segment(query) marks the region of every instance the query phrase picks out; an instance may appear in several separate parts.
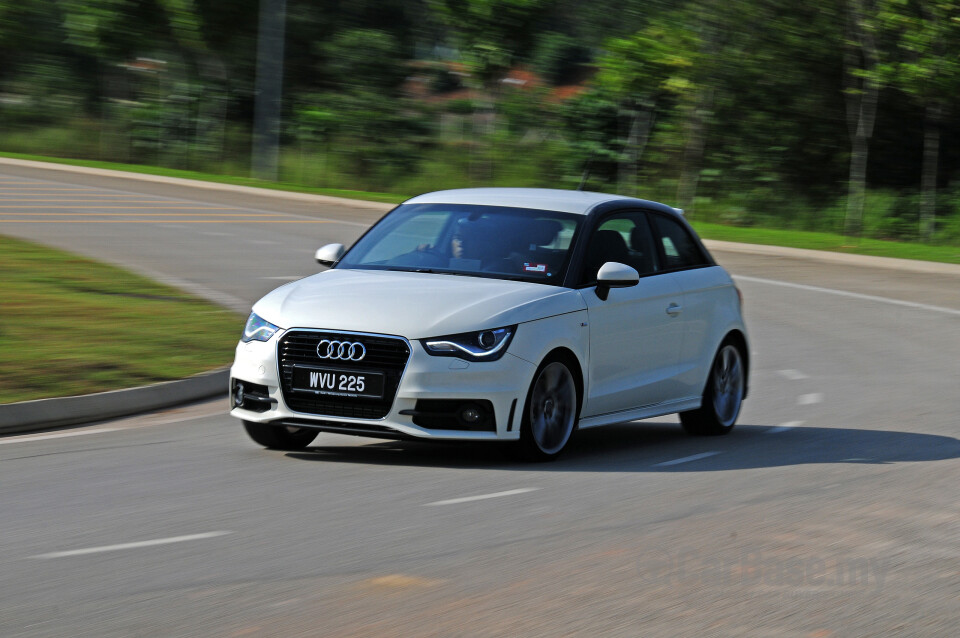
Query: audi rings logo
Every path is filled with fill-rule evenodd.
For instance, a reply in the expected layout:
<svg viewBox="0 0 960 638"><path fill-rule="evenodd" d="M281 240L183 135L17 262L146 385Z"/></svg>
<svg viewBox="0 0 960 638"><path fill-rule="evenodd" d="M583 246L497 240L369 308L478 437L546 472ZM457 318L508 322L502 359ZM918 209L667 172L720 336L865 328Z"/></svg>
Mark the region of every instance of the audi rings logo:
<svg viewBox="0 0 960 638"><path fill-rule="evenodd" d="M359 361L363 359L367 353L364 345L358 342L351 342L323 339L318 343L317 350L317 356L321 359L351 361Z"/></svg>

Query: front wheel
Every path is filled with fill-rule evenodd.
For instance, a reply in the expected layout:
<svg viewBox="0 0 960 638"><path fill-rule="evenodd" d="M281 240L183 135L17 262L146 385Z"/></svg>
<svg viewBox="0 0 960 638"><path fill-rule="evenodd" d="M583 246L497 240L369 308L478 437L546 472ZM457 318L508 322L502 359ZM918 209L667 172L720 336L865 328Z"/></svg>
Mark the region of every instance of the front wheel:
<svg viewBox="0 0 960 638"><path fill-rule="evenodd" d="M579 413L578 396L575 378L569 367L563 362L555 359L544 362L535 375L528 393L526 407L522 420L520 446L524 456L530 460L552 460L559 456L568 442L577 422Z"/></svg>
<svg viewBox="0 0 960 638"><path fill-rule="evenodd" d="M681 424L689 434L700 435L726 435L732 430L741 409L745 386L745 372L742 354L737 346L731 343L726 343L721 347L714 360L699 409L680 413Z"/></svg>
<svg viewBox="0 0 960 638"><path fill-rule="evenodd" d="M244 428L252 440L266 448L279 450L294 451L304 449L317 437L318 431L310 428L300 428L243 421Z"/></svg>

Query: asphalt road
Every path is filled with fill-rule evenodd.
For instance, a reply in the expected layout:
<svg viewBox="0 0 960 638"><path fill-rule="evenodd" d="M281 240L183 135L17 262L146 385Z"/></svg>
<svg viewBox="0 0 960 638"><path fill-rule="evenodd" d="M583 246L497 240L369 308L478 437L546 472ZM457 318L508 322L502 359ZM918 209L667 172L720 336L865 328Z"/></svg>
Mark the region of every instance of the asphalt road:
<svg viewBox="0 0 960 638"><path fill-rule="evenodd" d="M672 418L581 432L564 458L550 465L518 465L496 447L385 442L323 434L306 453L265 452L247 440L222 401L39 435L0 438L0 636L685 636L960 636L960 422L960 278L729 253L714 255L740 278L754 353L751 393L736 430L723 438L687 438ZM207 294L244 312L256 297L285 280L315 272L312 251L329 240L350 243L374 216L371 211L260 200L245 204L230 195L98 180L0 169L0 230L123 264Z"/></svg>

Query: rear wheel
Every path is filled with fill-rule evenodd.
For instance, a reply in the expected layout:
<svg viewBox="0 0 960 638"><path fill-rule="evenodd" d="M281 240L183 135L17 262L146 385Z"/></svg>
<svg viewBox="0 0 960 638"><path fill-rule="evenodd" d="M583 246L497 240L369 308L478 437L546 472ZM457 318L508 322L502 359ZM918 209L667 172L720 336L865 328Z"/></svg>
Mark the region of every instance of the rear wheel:
<svg viewBox="0 0 960 638"><path fill-rule="evenodd" d="M577 386L574 376L567 364L558 359L548 359L538 369L528 393L525 412L522 419L520 447L524 457L530 460L552 460L559 456L565 447L577 423L579 412Z"/></svg>
<svg viewBox="0 0 960 638"><path fill-rule="evenodd" d="M291 451L305 449L316 437L319 431L309 428L301 428L243 421L244 428L252 440L266 448Z"/></svg>
<svg viewBox="0 0 960 638"><path fill-rule="evenodd" d="M680 419L683 427L688 433L696 435L721 435L729 433L733 428L741 408L745 387L745 368L742 354L737 346L728 342L722 346L715 357L702 399L701 407L696 410L680 413Z"/></svg>

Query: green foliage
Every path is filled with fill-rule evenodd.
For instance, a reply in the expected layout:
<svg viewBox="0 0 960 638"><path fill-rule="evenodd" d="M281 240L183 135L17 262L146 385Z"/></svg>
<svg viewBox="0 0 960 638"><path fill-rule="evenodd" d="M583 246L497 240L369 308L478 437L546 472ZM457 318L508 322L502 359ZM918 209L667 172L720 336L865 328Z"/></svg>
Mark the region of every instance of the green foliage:
<svg viewBox="0 0 960 638"><path fill-rule="evenodd" d="M533 68L537 73L551 84L556 85L568 84L577 80L580 69L591 61L591 53L588 47L581 41L564 33L552 32L546 32L539 37L531 60Z"/></svg>
<svg viewBox="0 0 960 638"><path fill-rule="evenodd" d="M563 124L569 140L570 150L566 157L564 175L571 185L583 175L592 178L589 188L599 188L615 179L622 145L619 141L619 131L620 109L618 103L598 91L590 91L571 100L561 110Z"/></svg>
<svg viewBox="0 0 960 638"><path fill-rule="evenodd" d="M888 29L895 34L898 55L883 66L888 80L922 102L934 102L943 108L953 100L960 85L960 2L949 0L884 0L881 4L881 18Z"/></svg>
<svg viewBox="0 0 960 638"><path fill-rule="evenodd" d="M321 47L322 55L325 60L323 68L326 81L352 93L371 93L386 96L393 93L405 77L406 72L400 52L399 43L395 37L386 32L372 29L351 29L335 35Z"/></svg>
<svg viewBox="0 0 960 638"><path fill-rule="evenodd" d="M488 87L503 75L515 60L528 54L533 45L532 38L535 22L548 10L552 0L426 0L434 18L440 21L451 33L453 42L460 52L475 78L483 85Z"/></svg>
<svg viewBox="0 0 960 638"><path fill-rule="evenodd" d="M505 184L576 187L626 192L670 202L684 201L692 217L747 227L841 230L851 163L851 134L868 88L881 86L875 130L870 138L862 228L865 237L916 238L919 201L937 214L932 241L948 241L960 234L955 194L943 188L960 174L960 113L952 112L953 97L960 88L959 0L848 0L809 4L776 0L736 0L675 3L662 0L608 0L593 4L562 0L358 0L335 3L287 0L281 178L308 187L386 190L404 194L451 186ZM245 176L249 168L259 0L236 0L228 6L213 0L0 0L0 149ZM919 197L925 122L935 118L942 141L939 165L931 169L941 192L935 208L930 197ZM516 80L520 69L537 73L530 84L502 82L509 71Z"/></svg>
<svg viewBox="0 0 960 638"><path fill-rule="evenodd" d="M620 102L629 102L653 106L664 96L681 94L691 89L693 69L697 63L699 43L695 35L688 31L677 17L669 15L630 37L610 39L605 45L605 52L598 60L599 69L595 83L597 90Z"/></svg>

